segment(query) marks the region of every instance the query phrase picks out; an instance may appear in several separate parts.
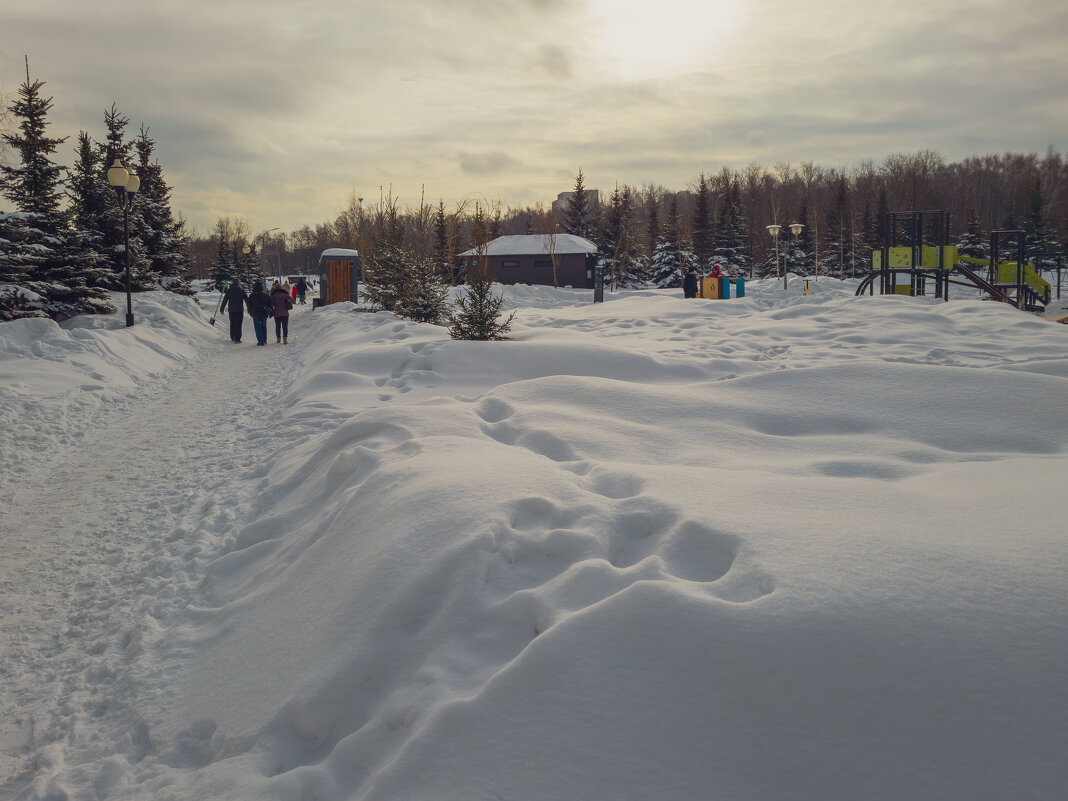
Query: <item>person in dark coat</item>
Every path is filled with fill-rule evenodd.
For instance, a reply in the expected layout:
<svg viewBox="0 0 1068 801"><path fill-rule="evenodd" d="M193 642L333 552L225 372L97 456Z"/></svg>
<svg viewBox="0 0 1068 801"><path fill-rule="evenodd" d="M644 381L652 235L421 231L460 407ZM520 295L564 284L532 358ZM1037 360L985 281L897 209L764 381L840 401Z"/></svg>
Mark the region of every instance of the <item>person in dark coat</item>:
<svg viewBox="0 0 1068 801"><path fill-rule="evenodd" d="M696 272L694 268L690 266L685 275L683 285L685 298L696 298L698 293L698 280Z"/></svg>
<svg viewBox="0 0 1068 801"><path fill-rule="evenodd" d="M304 277L303 276L298 279L295 288L299 304L302 305L306 305L306 296L308 287Z"/></svg>
<svg viewBox="0 0 1068 801"><path fill-rule="evenodd" d="M252 317L257 339L257 345L262 346L266 345L267 335L267 325L266 321L272 310L272 303L271 298L264 290L262 282L256 281L253 285L253 292L248 296L247 304L250 315Z"/></svg>
<svg viewBox="0 0 1068 801"><path fill-rule="evenodd" d="M241 343L244 304L248 296L236 278L224 292L219 312L227 311L230 324L230 337L233 342Z"/></svg>
<svg viewBox="0 0 1068 801"><path fill-rule="evenodd" d="M288 291L283 287L276 286L271 292L272 310L275 321L276 335L276 342L288 344L288 332L289 310L293 308L293 302Z"/></svg>

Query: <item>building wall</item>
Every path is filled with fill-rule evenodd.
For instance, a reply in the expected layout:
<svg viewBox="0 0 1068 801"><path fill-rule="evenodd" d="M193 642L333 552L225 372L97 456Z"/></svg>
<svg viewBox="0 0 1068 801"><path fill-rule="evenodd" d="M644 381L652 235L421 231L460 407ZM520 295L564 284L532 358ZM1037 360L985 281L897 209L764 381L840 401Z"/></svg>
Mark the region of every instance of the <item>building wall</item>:
<svg viewBox="0 0 1068 801"><path fill-rule="evenodd" d="M491 256L487 257L487 265L491 274L496 282L504 284L526 284L550 286L554 285L552 260L549 254L542 253L537 255L521 255ZM558 286L570 286L578 288L593 288L592 269L592 260L588 266L586 254L557 254L556 282ZM477 267L477 259L468 258L468 269Z"/></svg>

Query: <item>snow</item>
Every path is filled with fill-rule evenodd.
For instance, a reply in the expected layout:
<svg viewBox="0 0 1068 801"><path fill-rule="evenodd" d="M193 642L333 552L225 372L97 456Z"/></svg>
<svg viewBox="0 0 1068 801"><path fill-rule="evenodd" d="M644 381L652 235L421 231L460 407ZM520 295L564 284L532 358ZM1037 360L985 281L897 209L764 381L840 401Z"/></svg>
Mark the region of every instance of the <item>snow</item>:
<svg viewBox="0 0 1068 801"><path fill-rule="evenodd" d="M820 279L805 297L802 282L753 281L740 301L682 300L680 290L615 292L595 306L590 290L504 287L515 339L497 343L451 341L445 330L342 304L294 309L288 346L235 345L206 322L219 296L135 295L133 329L114 316L0 324L0 548L0 797L18 799L586 799L858 799L1061 799L1068 782L1068 595L1063 493L1068 439L1068 328L993 302L852 296L856 283Z"/></svg>
<svg viewBox="0 0 1068 801"><path fill-rule="evenodd" d="M499 237L488 242L483 252L489 256L534 255L543 253L570 254L588 254L597 252L597 245L590 240L571 234L536 234L532 235L511 235ZM464 252L460 256L473 256L479 254L479 250L475 248Z"/></svg>
<svg viewBox="0 0 1068 801"><path fill-rule="evenodd" d="M320 258L329 257L353 257L358 256L358 250L339 248L331 248L323 251Z"/></svg>

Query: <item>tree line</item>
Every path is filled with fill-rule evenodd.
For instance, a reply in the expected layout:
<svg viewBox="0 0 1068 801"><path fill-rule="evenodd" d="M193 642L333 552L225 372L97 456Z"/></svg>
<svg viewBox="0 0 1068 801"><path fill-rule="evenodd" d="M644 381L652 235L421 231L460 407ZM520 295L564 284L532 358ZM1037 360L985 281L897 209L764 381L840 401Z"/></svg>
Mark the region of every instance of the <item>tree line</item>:
<svg viewBox="0 0 1068 801"><path fill-rule="evenodd" d="M188 237L183 220L172 213L169 188L155 154L155 143L144 123L132 139L126 130L130 120L113 105L104 112L105 137L99 141L83 130L78 133L72 166L66 168L55 161L58 148L68 140L47 137L48 117L54 99L43 94L44 82L31 78L27 59L26 77L13 101L4 109L14 129L1 138L13 156L11 164L0 164L0 193L15 206L15 212L0 212L0 320L47 316L59 320L81 313L108 313L113 311L107 291L125 289L126 253L123 212L105 175L116 159L140 177L140 188L127 212L128 218L132 288L141 291L162 286L177 292L190 292L183 276L188 270Z"/></svg>
<svg viewBox="0 0 1068 801"><path fill-rule="evenodd" d="M429 204L423 199L402 209L390 192L383 190L377 202L366 203L354 192L333 220L259 238L260 258L280 273L313 272L320 252L330 246L357 249L366 259L384 246L431 258L445 276L454 275L457 254L477 246L481 230L488 237L527 233L571 233L594 241L608 280L616 287L677 287L688 266L703 271L717 263L727 274L768 277L785 270L844 278L868 273L872 249L887 241L887 212L936 209L951 213L947 244L958 244L966 255L985 258L991 230L1025 230L1029 256L1047 271L1064 258L1068 241L1068 163L1051 147L1045 155L1012 153L975 156L951 163L935 150L891 154L878 164L870 160L848 169L824 167L811 162L765 166L753 163L740 171L724 167L714 174L701 173L683 190L671 190L659 185L618 185L609 193L590 191L581 168L560 212L541 204L513 209L488 199ZM220 218L213 233L193 244L202 276L226 268L219 250L228 248L235 263L239 243L251 237L242 218ZM775 223L783 227L777 243L766 228ZM796 237L789 230L792 222L804 226Z"/></svg>

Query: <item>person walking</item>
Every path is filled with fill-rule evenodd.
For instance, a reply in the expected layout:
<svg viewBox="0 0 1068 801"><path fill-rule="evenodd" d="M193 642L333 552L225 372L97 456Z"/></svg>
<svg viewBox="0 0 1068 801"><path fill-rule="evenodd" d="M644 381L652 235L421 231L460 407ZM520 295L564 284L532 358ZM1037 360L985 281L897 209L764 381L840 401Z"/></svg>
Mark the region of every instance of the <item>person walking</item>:
<svg viewBox="0 0 1068 801"><path fill-rule="evenodd" d="M230 325L230 339L237 344L241 342L244 305L248 296L236 278L223 293L219 312L227 311Z"/></svg>
<svg viewBox="0 0 1068 801"><path fill-rule="evenodd" d="M271 291L272 312L275 320L276 342L288 344L288 336L289 310L293 308L293 302L288 291L282 287L277 287Z"/></svg>
<svg viewBox="0 0 1068 801"><path fill-rule="evenodd" d="M267 319L272 310L272 299L264 290L262 282L257 280L253 285L253 290L248 299L247 304L249 313L252 318L257 339L257 346L265 346L267 339Z"/></svg>
<svg viewBox="0 0 1068 801"><path fill-rule="evenodd" d="M296 283L295 288L296 296L300 305L306 305L306 297L308 286L303 276L301 276Z"/></svg>

